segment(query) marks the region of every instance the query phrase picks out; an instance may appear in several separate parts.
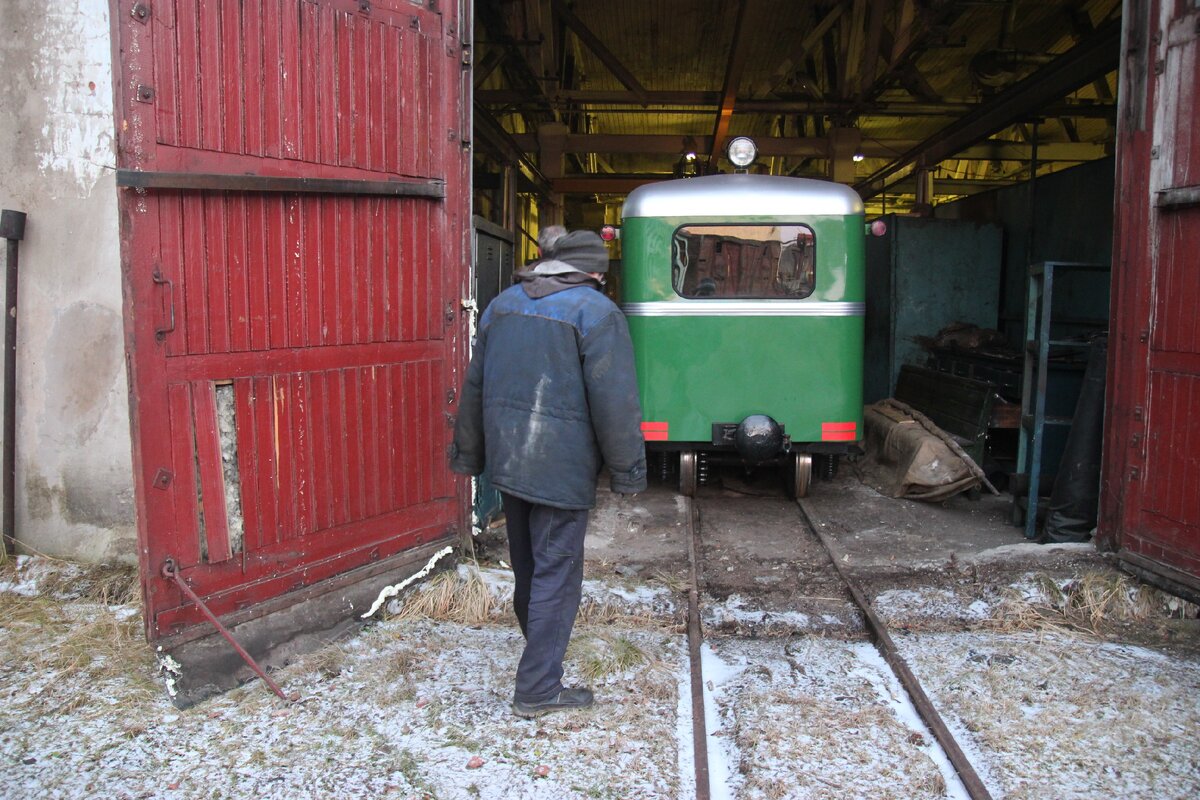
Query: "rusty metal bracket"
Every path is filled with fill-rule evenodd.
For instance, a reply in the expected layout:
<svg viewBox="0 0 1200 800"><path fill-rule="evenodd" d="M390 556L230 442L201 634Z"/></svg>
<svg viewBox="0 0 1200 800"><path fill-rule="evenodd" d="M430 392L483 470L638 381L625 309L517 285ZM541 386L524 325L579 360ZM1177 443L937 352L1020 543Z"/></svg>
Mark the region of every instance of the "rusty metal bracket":
<svg viewBox="0 0 1200 800"><path fill-rule="evenodd" d="M168 311L168 319L165 327L156 327L154 332L156 340L160 342L164 340L167 334L175 331L176 325L173 282L162 274L160 269L156 267L151 276L153 283L160 286L165 286L168 294L166 303Z"/></svg>
<svg viewBox="0 0 1200 800"><path fill-rule="evenodd" d="M1184 186L1158 191L1155 196L1155 207L1165 210L1171 210L1200 205L1200 186Z"/></svg>
<svg viewBox="0 0 1200 800"><path fill-rule="evenodd" d="M173 558L167 557L162 567L162 575L169 580L173 580L183 593L197 606L216 629L230 644L251 669L262 679L277 696L287 702L294 702L300 698L297 692L289 696L282 689L258 664L248 652L241 646L196 593L181 577Z"/></svg>

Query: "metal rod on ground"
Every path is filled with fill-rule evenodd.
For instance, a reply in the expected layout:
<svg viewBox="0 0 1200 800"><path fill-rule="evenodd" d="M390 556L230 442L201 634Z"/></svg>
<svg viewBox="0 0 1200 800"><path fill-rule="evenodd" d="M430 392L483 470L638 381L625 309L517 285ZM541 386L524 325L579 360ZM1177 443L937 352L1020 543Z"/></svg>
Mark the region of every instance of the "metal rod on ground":
<svg viewBox="0 0 1200 800"><path fill-rule="evenodd" d="M882 621L878 617L862 592L841 565L841 554L838 548L811 518L803 502L797 501L797 505L806 523L819 539L833 563L834 567L862 612L884 658L892 668L912 700L915 708L943 749L960 778L972 800L991 800L991 795L904 660Z"/></svg>
<svg viewBox="0 0 1200 800"><path fill-rule="evenodd" d="M27 214L5 208L0 214L0 238L7 239L6 276L5 324L3 451L3 517L2 522L5 553L9 557L15 554L16 535L15 524L15 441L16 399L16 360L18 261L19 242L23 239Z"/></svg>
<svg viewBox="0 0 1200 800"><path fill-rule="evenodd" d="M987 478L985 472L963 448L948 434L925 415L902 402L889 397L885 402L900 411L911 416L924 428L945 443L967 466L970 472L994 495L999 496L999 492Z"/></svg>
<svg viewBox="0 0 1200 800"><path fill-rule="evenodd" d="M690 572L688 623L688 637L692 700L694 762L696 778L696 800L707 800L710 796L709 775L701 650L702 635L700 625L698 587L699 575L698 548L699 512L693 500L688 500L689 525L688 548L689 552Z"/></svg>
<svg viewBox="0 0 1200 800"><path fill-rule="evenodd" d="M173 560L168 558L163 566L162 571L163 576L174 581L180 589L202 612L218 631L230 644L245 662L268 686L274 693L286 702L294 702L298 699L298 695L288 696L276 682L268 676L253 658L234 638L202 600L186 582L181 577Z"/></svg>

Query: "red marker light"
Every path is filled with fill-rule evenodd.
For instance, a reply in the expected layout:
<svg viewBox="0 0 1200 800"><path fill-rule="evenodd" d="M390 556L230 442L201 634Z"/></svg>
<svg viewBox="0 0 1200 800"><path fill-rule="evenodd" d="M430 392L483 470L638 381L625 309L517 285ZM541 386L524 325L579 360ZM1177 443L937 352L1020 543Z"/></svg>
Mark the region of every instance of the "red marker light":
<svg viewBox="0 0 1200 800"><path fill-rule="evenodd" d="M606 225L601 228L599 235L604 242L611 242L617 238L617 229L611 225Z"/></svg>
<svg viewBox="0 0 1200 800"><path fill-rule="evenodd" d="M887 232L887 224L881 219L876 219L870 225L870 230L871 234L877 237L883 237Z"/></svg>

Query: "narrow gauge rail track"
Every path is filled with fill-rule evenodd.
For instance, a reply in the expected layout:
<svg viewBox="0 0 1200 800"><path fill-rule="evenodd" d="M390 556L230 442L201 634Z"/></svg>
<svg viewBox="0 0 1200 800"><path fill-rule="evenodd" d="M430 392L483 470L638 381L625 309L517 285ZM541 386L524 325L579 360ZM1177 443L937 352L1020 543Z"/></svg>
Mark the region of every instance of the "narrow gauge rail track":
<svg viewBox="0 0 1200 800"><path fill-rule="evenodd" d="M972 800L991 800L991 795L893 642L886 625L879 617L853 577L842 566L840 549L813 521L810 510L802 499L796 502L800 524L819 541L848 594L858 608L876 645L904 688L918 713L954 768ZM702 569L700 564L702 525L701 513L695 497L686 498L688 529L687 535L690 573L688 599L688 636L692 699L693 745L697 800L708 800L710 793L707 731L701 646L703 642L700 607Z"/></svg>

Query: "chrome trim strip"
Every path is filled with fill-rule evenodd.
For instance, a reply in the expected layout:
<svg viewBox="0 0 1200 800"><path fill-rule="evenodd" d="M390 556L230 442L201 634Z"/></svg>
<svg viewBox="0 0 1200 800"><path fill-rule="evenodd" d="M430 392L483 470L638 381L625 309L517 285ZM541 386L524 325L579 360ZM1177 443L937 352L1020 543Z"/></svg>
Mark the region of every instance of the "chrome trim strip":
<svg viewBox="0 0 1200 800"><path fill-rule="evenodd" d="M865 316L865 302L792 301L782 300L681 300L676 301L633 302L624 304L620 307L627 316L650 317L679 317L690 316L705 317L728 316L742 317L757 316L789 317L794 316L849 317Z"/></svg>
<svg viewBox="0 0 1200 800"><path fill-rule="evenodd" d="M758 224L775 224L785 218L818 215L844 216L863 213L864 209L860 195L848 186L821 180L746 174L731 174L665 181L639 187L628 195L622 211L623 219L642 217L714 217L734 224L748 217L760 217Z"/></svg>

